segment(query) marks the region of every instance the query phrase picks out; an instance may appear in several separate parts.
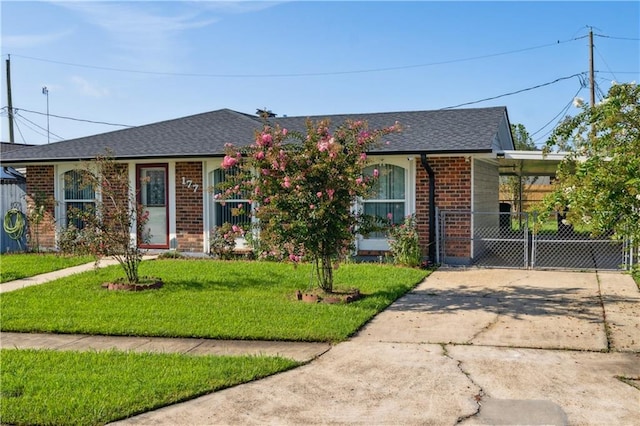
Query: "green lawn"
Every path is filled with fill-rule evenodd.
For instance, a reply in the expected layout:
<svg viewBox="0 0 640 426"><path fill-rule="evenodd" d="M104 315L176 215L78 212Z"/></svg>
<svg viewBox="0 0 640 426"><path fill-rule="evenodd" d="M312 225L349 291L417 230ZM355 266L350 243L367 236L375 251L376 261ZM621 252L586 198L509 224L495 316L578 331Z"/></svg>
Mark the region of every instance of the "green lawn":
<svg viewBox="0 0 640 426"><path fill-rule="evenodd" d="M141 275L160 277L164 282L164 288L139 292L108 291L101 288L102 283L122 276L121 268L114 266L79 274L52 282L4 294L0 297L1 327L2 331L69 333L179 337L199 337L221 339L247 339L337 342L346 339L376 314L427 276L427 271L374 264L343 264L335 273L336 287L358 287L366 297L354 303L334 305L305 303L294 300L294 291L308 289L311 273L310 265L301 265L296 268L289 264L267 262L221 261L205 260L156 260L142 262L140 269Z"/></svg>
<svg viewBox="0 0 640 426"><path fill-rule="evenodd" d="M29 277L95 261L92 256L67 256L49 253L45 254L38 254L30 253L28 254L6 254L0 255L0 283Z"/></svg>
<svg viewBox="0 0 640 426"><path fill-rule="evenodd" d="M297 363L287 359L272 357L253 357L189 356L181 354L128 353L115 351L103 352L59 352L47 350L5 350L0 351L2 366L0 373L0 417L3 424L34 425L90 425L103 424L259 378L295 367Z"/></svg>

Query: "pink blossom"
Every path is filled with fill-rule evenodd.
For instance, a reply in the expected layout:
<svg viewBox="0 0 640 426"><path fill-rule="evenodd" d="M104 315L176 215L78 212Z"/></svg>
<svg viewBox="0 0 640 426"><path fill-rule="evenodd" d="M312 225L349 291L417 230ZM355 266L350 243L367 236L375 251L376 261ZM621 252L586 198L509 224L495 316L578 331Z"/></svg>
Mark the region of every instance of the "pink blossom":
<svg viewBox="0 0 640 426"><path fill-rule="evenodd" d="M327 189L326 191L328 195L330 200L332 200L334 195L335 191L334 189Z"/></svg>
<svg viewBox="0 0 640 426"><path fill-rule="evenodd" d="M236 225L232 225L232 231L237 233L241 231L241 228Z"/></svg>
<svg viewBox="0 0 640 426"><path fill-rule="evenodd" d="M360 156L360 160L362 161L366 161L367 158L367 154L365 153L361 153Z"/></svg>
<svg viewBox="0 0 640 426"><path fill-rule="evenodd" d="M264 133L266 134L262 134L261 140L262 142L262 146L270 146L271 142L272 144L273 139L271 135L272 134Z"/></svg>
<svg viewBox="0 0 640 426"><path fill-rule="evenodd" d="M285 128L283 128L282 131L282 135L285 136L288 134L288 130Z"/></svg>
<svg viewBox="0 0 640 426"><path fill-rule="evenodd" d="M388 214L387 212L387 219L391 221L393 218L393 214L389 212Z"/></svg>
<svg viewBox="0 0 640 426"><path fill-rule="evenodd" d="M362 177L357 177L355 181L357 185L363 184L362 183L363 181Z"/></svg>
<svg viewBox="0 0 640 426"><path fill-rule="evenodd" d="M234 167L237 163L237 159L233 157L226 155L223 160L222 164L223 168L228 169Z"/></svg>
<svg viewBox="0 0 640 426"><path fill-rule="evenodd" d="M313 210L315 209L315 205L314 204L310 204L309 207L312 211Z"/></svg>
<svg viewBox="0 0 640 426"><path fill-rule="evenodd" d="M283 184L284 187L286 188L290 188L291 184L290 179L287 175L284 179Z"/></svg>
<svg viewBox="0 0 640 426"><path fill-rule="evenodd" d="M378 169L374 169L373 172L373 177L377 178L378 176L379 178L379 171Z"/></svg>
<svg viewBox="0 0 640 426"><path fill-rule="evenodd" d="M289 255L289 259L292 261L297 263L298 262L301 260L301 257L296 255L292 253L292 254Z"/></svg>
<svg viewBox="0 0 640 426"><path fill-rule="evenodd" d="M322 191L318 191L316 194L318 198L321 198L323 194Z"/></svg>
<svg viewBox="0 0 640 426"><path fill-rule="evenodd" d="M255 158L258 160L261 160L265 158L265 155L263 151L259 151L255 154Z"/></svg>

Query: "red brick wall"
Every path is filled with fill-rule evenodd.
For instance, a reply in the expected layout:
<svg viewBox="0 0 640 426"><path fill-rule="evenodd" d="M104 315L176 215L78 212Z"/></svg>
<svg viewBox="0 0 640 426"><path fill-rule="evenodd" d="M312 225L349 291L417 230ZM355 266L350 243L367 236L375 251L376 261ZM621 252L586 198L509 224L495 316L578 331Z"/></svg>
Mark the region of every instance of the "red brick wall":
<svg viewBox="0 0 640 426"><path fill-rule="evenodd" d="M38 224L30 220L29 223L28 245L30 250L54 250L56 246L55 231L55 200L54 185L55 181L54 166L38 166L27 166L26 178L27 212L32 212L41 205L44 205L44 216Z"/></svg>
<svg viewBox="0 0 640 426"><path fill-rule="evenodd" d="M202 252L203 248L203 201L202 162L177 162L176 167L176 228L177 250L185 252ZM183 177L186 181L191 180L191 187L187 184L183 184Z"/></svg>
<svg viewBox="0 0 640 426"><path fill-rule="evenodd" d="M427 159L434 171L436 184L436 206L442 210L471 210L471 163L466 161L464 157L436 157ZM429 238L429 180L428 175L422 166L418 163L416 178L416 215L417 225L420 236L420 242L424 253L428 253ZM458 219L455 225L447 229L451 231L448 235L462 236L469 237L471 224L469 215L464 215ZM445 250L449 256L470 257L470 241L458 242Z"/></svg>

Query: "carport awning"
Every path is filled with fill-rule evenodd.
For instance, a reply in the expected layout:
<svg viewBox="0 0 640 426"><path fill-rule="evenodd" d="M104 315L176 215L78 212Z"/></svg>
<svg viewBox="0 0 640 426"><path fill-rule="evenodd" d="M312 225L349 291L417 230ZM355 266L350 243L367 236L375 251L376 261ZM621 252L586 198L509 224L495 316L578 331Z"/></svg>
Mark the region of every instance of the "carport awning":
<svg viewBox="0 0 640 426"><path fill-rule="evenodd" d="M566 156L567 152L551 153L544 155L542 151L501 151L496 154L499 166L499 171L500 175L513 176L555 176L558 165Z"/></svg>

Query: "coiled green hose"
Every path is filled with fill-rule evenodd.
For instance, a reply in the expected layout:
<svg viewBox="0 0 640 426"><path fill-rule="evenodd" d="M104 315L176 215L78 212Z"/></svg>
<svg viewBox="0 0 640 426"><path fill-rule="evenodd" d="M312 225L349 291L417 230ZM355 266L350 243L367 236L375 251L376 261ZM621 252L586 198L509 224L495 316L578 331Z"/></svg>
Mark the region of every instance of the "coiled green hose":
<svg viewBox="0 0 640 426"><path fill-rule="evenodd" d="M3 226L5 231L9 237L15 240L19 240L23 237L25 232L26 224L24 216L21 211L15 208L11 208L13 209L8 210L4 217Z"/></svg>

